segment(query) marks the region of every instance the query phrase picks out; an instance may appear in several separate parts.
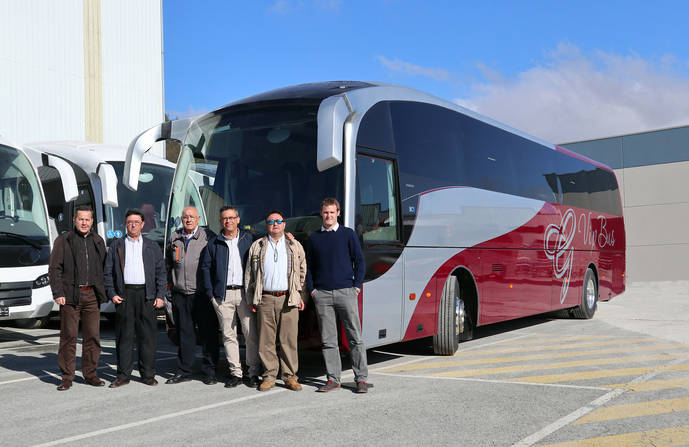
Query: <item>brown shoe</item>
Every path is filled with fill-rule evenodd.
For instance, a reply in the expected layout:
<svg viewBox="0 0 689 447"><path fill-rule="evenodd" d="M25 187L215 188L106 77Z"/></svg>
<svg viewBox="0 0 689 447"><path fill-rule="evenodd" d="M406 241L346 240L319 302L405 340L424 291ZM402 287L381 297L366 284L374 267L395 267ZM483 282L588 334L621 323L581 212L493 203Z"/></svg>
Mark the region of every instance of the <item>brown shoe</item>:
<svg viewBox="0 0 689 447"><path fill-rule="evenodd" d="M105 382L101 380L96 376L88 378L85 378L85 383L92 386L97 387L101 387L105 385Z"/></svg>
<svg viewBox="0 0 689 447"><path fill-rule="evenodd" d="M121 379L119 378L117 379L109 385L109 388L117 388L126 385L130 383L130 380L126 379Z"/></svg>
<svg viewBox="0 0 689 447"><path fill-rule="evenodd" d="M331 380L328 380L325 385L324 385L320 387L315 391L319 392L329 392L340 388L340 384L335 382Z"/></svg>
<svg viewBox="0 0 689 447"><path fill-rule="evenodd" d="M258 388L259 391L267 391L275 386L275 381L267 380L263 380L263 381Z"/></svg>
<svg viewBox="0 0 689 447"><path fill-rule="evenodd" d="M302 386L301 385L297 380L296 378L292 377L283 382L285 383L285 387L293 391L298 391L302 390Z"/></svg>
<svg viewBox="0 0 689 447"><path fill-rule="evenodd" d="M149 386L154 386L158 385L158 381L153 377L145 377L147 378L143 378L143 383Z"/></svg>
<svg viewBox="0 0 689 447"><path fill-rule="evenodd" d="M359 382L357 382L357 386L355 392L355 393L360 394L362 394L367 393L368 387L367 383L363 381Z"/></svg>
<svg viewBox="0 0 689 447"><path fill-rule="evenodd" d="M72 381L71 380L63 379L59 385L58 384L57 389L58 391L62 391L69 390L70 389L72 385Z"/></svg>

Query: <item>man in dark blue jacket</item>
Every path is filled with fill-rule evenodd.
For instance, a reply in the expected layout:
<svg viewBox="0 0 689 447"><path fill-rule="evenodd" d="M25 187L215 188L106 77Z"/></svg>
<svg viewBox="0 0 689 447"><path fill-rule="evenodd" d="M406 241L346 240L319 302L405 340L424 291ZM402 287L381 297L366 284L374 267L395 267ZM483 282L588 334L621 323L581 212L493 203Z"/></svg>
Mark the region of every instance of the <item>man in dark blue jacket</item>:
<svg viewBox="0 0 689 447"><path fill-rule="evenodd" d="M157 243L141 235L145 217L141 211L133 209L126 212L125 221L127 234L125 238L115 240L111 243L105 265L104 276L107 297L116 305L116 332L117 378L109 387L116 388L129 383L133 367L132 353L134 340L136 335L139 370L144 383L151 386L157 385L155 365L157 334L157 308L163 307L166 290L166 270L161 250Z"/></svg>
<svg viewBox="0 0 689 447"><path fill-rule="evenodd" d="M357 386L355 393L366 393L368 388L366 383L368 370L367 365L366 350L364 346L358 309L358 295L361 289L365 273L365 263L358 238L353 230L339 225L336 218L340 215L339 202L333 198L327 198L322 201L320 213L323 221L322 230L311 233L307 247L307 289L313 298L317 313L323 346L322 350L327 372L327 382L316 391L327 392L340 388L341 363L337 338L338 334L336 320L340 319L349 343L351 360Z"/></svg>
<svg viewBox="0 0 689 447"><path fill-rule="evenodd" d="M245 356L249 371L248 387L257 387L259 383L258 376L262 370L258 353L258 338L255 312L250 311L243 286L244 274L249 249L254 239L251 234L239 229L240 215L234 206L223 206L220 210L220 222L223 228L221 233L209 241L202 256L201 266L207 297L211 302L217 314L222 333L226 357L229 365L229 377L224 387L236 387L243 378L243 374L237 338L237 319L241 325L246 345ZM215 379L207 377L205 383L215 383Z"/></svg>

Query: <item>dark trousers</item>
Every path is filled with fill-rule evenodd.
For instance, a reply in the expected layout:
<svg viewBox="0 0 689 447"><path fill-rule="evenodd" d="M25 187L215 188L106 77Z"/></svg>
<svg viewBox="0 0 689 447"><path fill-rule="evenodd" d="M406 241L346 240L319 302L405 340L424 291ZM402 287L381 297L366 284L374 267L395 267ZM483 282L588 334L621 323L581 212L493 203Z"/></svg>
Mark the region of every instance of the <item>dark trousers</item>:
<svg viewBox="0 0 689 447"><path fill-rule="evenodd" d="M215 376L216 368L219 357L219 323L217 315L210 300L202 294L196 294L194 301L194 318L199 329L199 333L202 345L203 360L202 365L202 372L207 376Z"/></svg>
<svg viewBox="0 0 689 447"><path fill-rule="evenodd" d="M177 373L187 376L192 374L192 368L195 358L196 334L193 313L195 294L187 295L175 292L172 297L172 311L175 324L179 338L178 357L178 366Z"/></svg>
<svg viewBox="0 0 689 447"><path fill-rule="evenodd" d="M116 342L117 364L117 377L124 380L130 380L133 367L132 351L135 337L137 346L139 371L142 378L155 377L155 357L157 341L157 318L154 300L145 300L145 288L136 288L125 286L126 300L116 306Z"/></svg>
<svg viewBox="0 0 689 447"><path fill-rule="evenodd" d="M79 305L67 305L60 306L60 339L58 355L58 365L62 374L62 379L71 381L75 378L76 360L76 348L80 317L82 329L82 371L84 378L92 378L97 377L97 371L101 350L99 337L100 321L100 312L99 303L92 288L88 290L80 290Z"/></svg>

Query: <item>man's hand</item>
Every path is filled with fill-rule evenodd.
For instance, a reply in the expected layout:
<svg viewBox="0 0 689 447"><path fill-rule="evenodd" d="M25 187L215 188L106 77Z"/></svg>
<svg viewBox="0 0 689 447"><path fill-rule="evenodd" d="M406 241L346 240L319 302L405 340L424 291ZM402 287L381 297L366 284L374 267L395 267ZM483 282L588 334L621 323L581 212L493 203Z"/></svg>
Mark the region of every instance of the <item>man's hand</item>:
<svg viewBox="0 0 689 447"><path fill-rule="evenodd" d="M251 312L256 313L257 311L257 309L255 305L253 304L249 304L248 306Z"/></svg>
<svg viewBox="0 0 689 447"><path fill-rule="evenodd" d="M303 311L305 307L305 305L304 301L300 300L299 304L298 305L298 309L299 311Z"/></svg>
<svg viewBox="0 0 689 447"><path fill-rule="evenodd" d="M157 308L162 308L164 304L164 300L161 298L155 298L154 303L154 307Z"/></svg>
<svg viewBox="0 0 689 447"><path fill-rule="evenodd" d="M110 300L115 304L120 304L124 301L120 296L116 295Z"/></svg>
<svg viewBox="0 0 689 447"><path fill-rule="evenodd" d="M66 301L66 299L63 295L63 297L59 297L54 299L54 300L59 306L65 305Z"/></svg>

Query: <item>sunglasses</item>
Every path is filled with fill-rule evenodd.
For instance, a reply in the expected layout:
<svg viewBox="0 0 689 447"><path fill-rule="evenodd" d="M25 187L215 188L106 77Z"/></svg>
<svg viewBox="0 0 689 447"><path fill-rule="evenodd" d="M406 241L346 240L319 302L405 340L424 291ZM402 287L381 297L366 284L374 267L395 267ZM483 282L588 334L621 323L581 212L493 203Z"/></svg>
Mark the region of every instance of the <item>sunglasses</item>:
<svg viewBox="0 0 689 447"><path fill-rule="evenodd" d="M266 221L268 225L279 224L277 225L284 223L282 222L286 222L282 219L271 219Z"/></svg>

